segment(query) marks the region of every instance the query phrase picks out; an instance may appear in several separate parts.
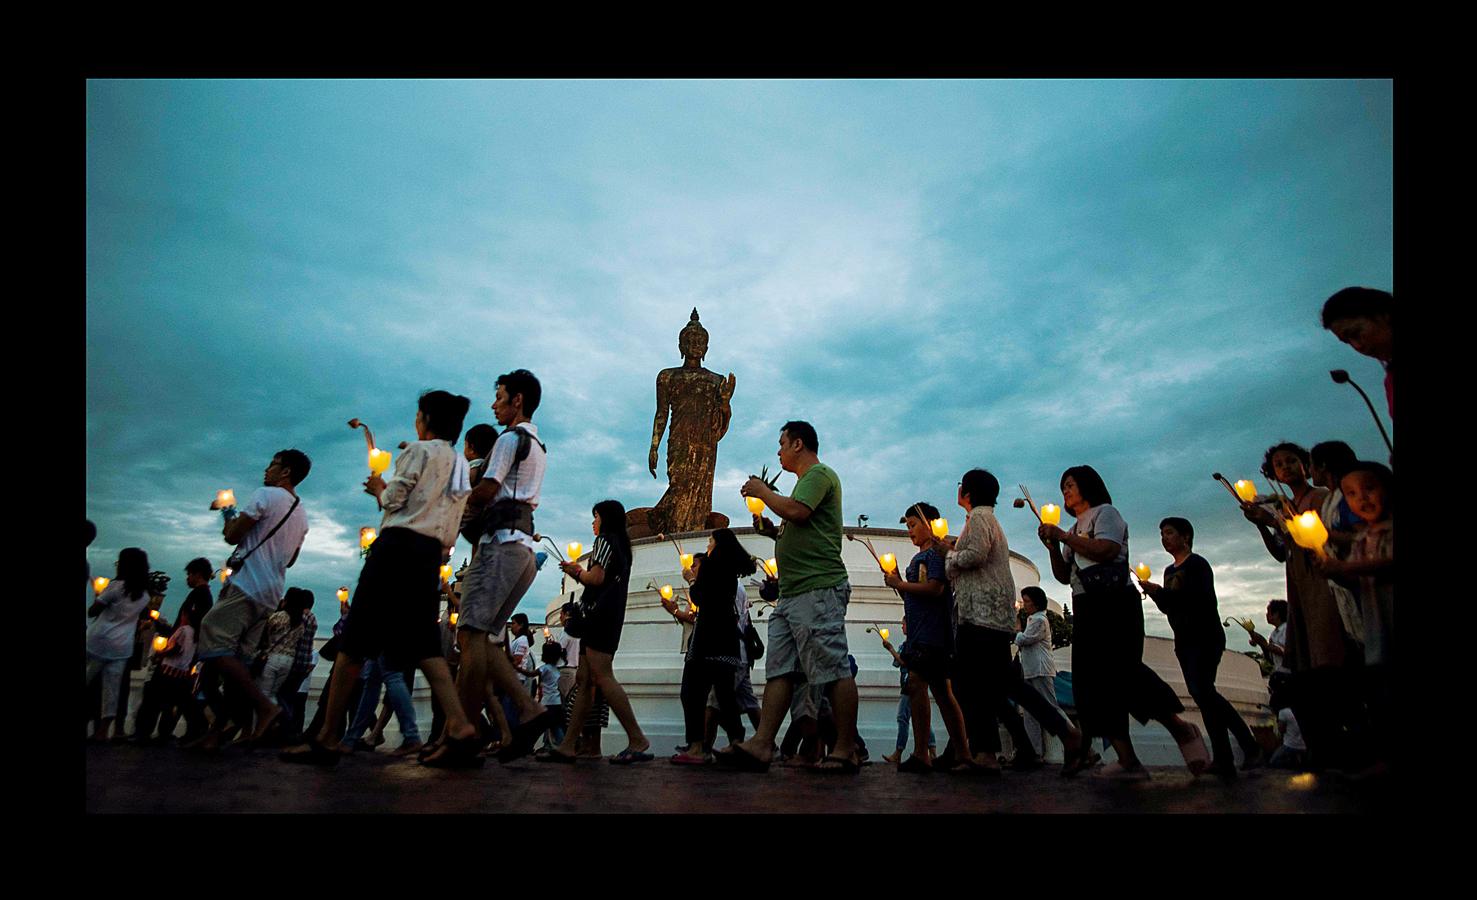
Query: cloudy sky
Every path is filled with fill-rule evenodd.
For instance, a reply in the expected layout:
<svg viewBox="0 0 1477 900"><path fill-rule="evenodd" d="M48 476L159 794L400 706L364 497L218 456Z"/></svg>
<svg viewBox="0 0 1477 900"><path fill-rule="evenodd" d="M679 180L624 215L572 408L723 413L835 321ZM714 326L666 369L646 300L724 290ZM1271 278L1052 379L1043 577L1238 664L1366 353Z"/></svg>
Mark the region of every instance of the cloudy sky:
<svg viewBox="0 0 1477 900"><path fill-rule="evenodd" d="M87 91L88 515L100 529L88 558L107 575L120 547L141 546L176 579L165 610L184 599L182 567L193 556L226 557L211 499L224 486L246 497L275 450L295 445L315 462L301 489L312 529L289 582L314 589L326 633L334 588L358 577L357 531L380 517L359 486L366 474L364 439L344 422L364 418L385 448L412 437L416 394L441 387L473 398L468 424L490 420L496 375L527 366L545 385L536 421L552 450L538 522L545 534L588 542L589 507L610 495L632 507L653 505L666 487L645 471L658 369L680 364L676 336L695 305L712 337L707 368L737 375L732 428L720 446L713 507L743 521L739 483L773 458L780 423L806 418L819 430L822 456L843 478L846 516L886 526L913 500L928 499L962 522L953 500L960 473L979 465L1049 501L1064 467L1089 462L1102 473L1130 526L1132 556L1160 570L1170 561L1156 540L1159 518L1182 514L1197 526L1197 550L1215 566L1222 614L1256 614L1284 589L1282 572L1209 472L1252 478L1269 443L1343 438L1363 457L1384 459L1383 444L1359 397L1326 374L1342 367L1378 398L1383 372L1319 328L1321 301L1344 285L1392 286L1392 91L1389 82L518 82L90 82ZM1031 515L1001 503L1009 543L1051 576ZM547 565L521 607L537 617L557 590L558 571ZM1148 631L1168 635L1166 620L1149 606Z"/></svg>

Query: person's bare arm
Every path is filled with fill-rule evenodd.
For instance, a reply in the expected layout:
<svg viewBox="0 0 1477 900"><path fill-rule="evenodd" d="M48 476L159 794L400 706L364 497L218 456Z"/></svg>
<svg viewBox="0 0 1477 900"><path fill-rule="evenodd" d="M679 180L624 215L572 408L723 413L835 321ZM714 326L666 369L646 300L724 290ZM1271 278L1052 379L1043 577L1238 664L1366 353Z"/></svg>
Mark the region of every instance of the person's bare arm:
<svg viewBox="0 0 1477 900"><path fill-rule="evenodd" d="M226 543L238 546L258 521L245 513L238 513L237 515L225 523L223 529L223 535Z"/></svg>

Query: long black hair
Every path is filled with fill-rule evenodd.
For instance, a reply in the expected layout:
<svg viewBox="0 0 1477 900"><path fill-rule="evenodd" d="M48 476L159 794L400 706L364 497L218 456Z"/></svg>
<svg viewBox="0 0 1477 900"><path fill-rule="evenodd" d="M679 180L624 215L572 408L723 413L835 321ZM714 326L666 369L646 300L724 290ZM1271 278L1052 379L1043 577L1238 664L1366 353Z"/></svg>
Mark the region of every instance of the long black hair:
<svg viewBox="0 0 1477 900"><path fill-rule="evenodd" d="M592 515L598 515L601 520L599 535L605 538L616 552L629 564L631 557L631 547L627 527L625 507L617 500L609 499L598 502L592 509Z"/></svg>
<svg viewBox="0 0 1477 900"><path fill-rule="evenodd" d="M692 591L704 604L700 609L705 609L708 603L719 603L722 616L726 618L735 613L736 608L733 601L736 594L737 580L755 573L757 566L754 560L741 544L731 529L724 528L711 533L715 548L707 556L698 572Z"/></svg>
<svg viewBox="0 0 1477 900"><path fill-rule="evenodd" d="M130 598L137 599L148 591L150 583L150 570L149 561L145 551L139 548L126 548L120 551L117 563L117 577L124 585L126 591Z"/></svg>
<svg viewBox="0 0 1477 900"><path fill-rule="evenodd" d="M284 609L288 613L291 624L294 628L302 623L304 612L313 606L314 596L311 591L297 587L290 587L286 592L284 599Z"/></svg>

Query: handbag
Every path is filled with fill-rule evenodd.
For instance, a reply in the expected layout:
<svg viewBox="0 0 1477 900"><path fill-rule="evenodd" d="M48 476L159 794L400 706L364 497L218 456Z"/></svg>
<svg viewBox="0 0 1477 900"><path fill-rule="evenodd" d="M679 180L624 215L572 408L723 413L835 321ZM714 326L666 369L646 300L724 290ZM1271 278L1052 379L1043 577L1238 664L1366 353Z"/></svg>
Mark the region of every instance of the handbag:
<svg viewBox="0 0 1477 900"><path fill-rule="evenodd" d="M563 628L565 634L577 639L584 637L588 623L582 598L580 602L575 602L565 621Z"/></svg>
<svg viewBox="0 0 1477 900"><path fill-rule="evenodd" d="M748 660L752 663L762 658L765 650L765 646L757 630L751 620L747 625L743 636Z"/></svg>
<svg viewBox="0 0 1477 900"><path fill-rule="evenodd" d="M239 572L246 561L263 545L272 538L275 534L285 523L300 503L300 497L295 496L292 504L288 511L282 518L259 543L244 554L240 554L239 544L227 560L226 565L232 572Z"/></svg>

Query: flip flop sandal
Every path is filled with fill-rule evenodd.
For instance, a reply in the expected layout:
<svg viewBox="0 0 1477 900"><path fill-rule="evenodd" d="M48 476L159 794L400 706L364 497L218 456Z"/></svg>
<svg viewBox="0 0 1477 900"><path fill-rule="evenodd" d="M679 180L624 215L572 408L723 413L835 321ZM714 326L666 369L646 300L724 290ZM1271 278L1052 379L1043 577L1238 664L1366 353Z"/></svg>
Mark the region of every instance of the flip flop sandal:
<svg viewBox="0 0 1477 900"><path fill-rule="evenodd" d="M693 757L683 753L673 755L669 758L669 762L675 765L696 766L703 766L710 765L713 761L708 757Z"/></svg>
<svg viewBox="0 0 1477 900"><path fill-rule="evenodd" d="M772 763L760 760L737 746L732 746L729 750L715 754L715 762L720 766L740 771L760 773L766 773Z"/></svg>
<svg viewBox="0 0 1477 900"><path fill-rule="evenodd" d="M916 756L910 756L907 760L901 763L897 767L897 771L901 773L926 774L932 774L934 771L934 767Z"/></svg>
<svg viewBox="0 0 1477 900"><path fill-rule="evenodd" d="M463 739L448 738L443 744L445 751L439 757L430 757L420 760L420 764L428 767L454 769L465 768L481 768L485 763L485 759L478 754L479 737L474 736Z"/></svg>
<svg viewBox="0 0 1477 900"><path fill-rule="evenodd" d="M578 759L576 756L564 754L555 750L550 750L542 755L538 755L534 758L539 762L554 763L568 765L575 765Z"/></svg>
<svg viewBox="0 0 1477 900"><path fill-rule="evenodd" d="M337 751L327 749L316 741L312 741L307 744L309 749L305 752L294 753L286 751L279 753L279 760L289 763L314 765L327 767L331 767L337 764L343 754Z"/></svg>
<svg viewBox="0 0 1477 900"><path fill-rule="evenodd" d="M810 770L827 774L840 774L855 775L859 773L859 766L848 758L832 756L827 755ZM827 763L835 763L828 767Z"/></svg>
<svg viewBox="0 0 1477 900"><path fill-rule="evenodd" d="M645 751L633 751L629 747L609 759L609 763L617 765L628 765L638 763L654 761L655 756L649 752Z"/></svg>

